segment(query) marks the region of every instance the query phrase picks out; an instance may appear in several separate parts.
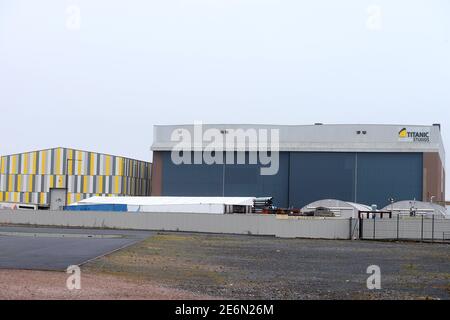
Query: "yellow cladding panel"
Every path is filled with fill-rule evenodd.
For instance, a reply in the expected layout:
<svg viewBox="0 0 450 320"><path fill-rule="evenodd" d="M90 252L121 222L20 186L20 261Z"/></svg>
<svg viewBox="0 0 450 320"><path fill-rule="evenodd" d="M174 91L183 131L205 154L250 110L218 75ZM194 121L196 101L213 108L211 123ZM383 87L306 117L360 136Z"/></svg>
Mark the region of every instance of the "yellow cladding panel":
<svg viewBox="0 0 450 320"><path fill-rule="evenodd" d="M83 152L79 151L77 153L77 161L78 159L77 164L78 164L77 167L77 173L75 174L80 175L82 174L82 164L83 160L82 162L83 156L82 158L82 153Z"/></svg>
<svg viewBox="0 0 450 320"><path fill-rule="evenodd" d="M30 203L29 194L30 193L25 193L25 203Z"/></svg>
<svg viewBox="0 0 450 320"><path fill-rule="evenodd" d="M98 181L98 186L97 191L101 193L103 193L103 181L104 177L103 176L99 176Z"/></svg>
<svg viewBox="0 0 450 320"><path fill-rule="evenodd" d="M21 190L22 182L21 184L22 180L22 176L21 175L17 175L17 183L16 190L20 192Z"/></svg>
<svg viewBox="0 0 450 320"><path fill-rule="evenodd" d="M10 175L8 177L8 183L7 190L10 191L14 191L12 190L13 186L13 177L14 176Z"/></svg>
<svg viewBox="0 0 450 320"><path fill-rule="evenodd" d="M67 164L68 170L68 175L73 175L73 170L72 170L74 163L73 154L73 150L68 150Z"/></svg>
<svg viewBox="0 0 450 320"><path fill-rule="evenodd" d="M40 199L39 203L41 204L45 204L45 193L40 193Z"/></svg>
<svg viewBox="0 0 450 320"><path fill-rule="evenodd" d="M55 176L51 175L49 177L49 186L50 188L54 188L54 177Z"/></svg>
<svg viewBox="0 0 450 320"><path fill-rule="evenodd" d="M114 193L117 194L119 193L119 178L120 177L116 176L114 178Z"/></svg>
<svg viewBox="0 0 450 320"><path fill-rule="evenodd" d="M62 175L58 175L60 176L57 176L57 188L62 188L63 186L63 180L64 180Z"/></svg>
<svg viewBox="0 0 450 320"><path fill-rule="evenodd" d="M1 174L5 174L6 161L6 157L1 157Z"/></svg>
<svg viewBox="0 0 450 320"><path fill-rule="evenodd" d="M4 201L8 202L9 200L9 192L5 192L5 200Z"/></svg>
<svg viewBox="0 0 450 320"><path fill-rule="evenodd" d="M23 166L24 170L20 173L27 174L28 172L28 164L29 160L28 162L29 155L30 154L27 153L23 154Z"/></svg>
<svg viewBox="0 0 450 320"><path fill-rule="evenodd" d="M46 151L42 151L41 153L40 151L41 163L41 174L46 174L46 159L47 153Z"/></svg>
<svg viewBox="0 0 450 320"><path fill-rule="evenodd" d="M4 201L4 193L2 192L0 192L0 202Z"/></svg>
<svg viewBox="0 0 450 320"><path fill-rule="evenodd" d="M118 166L118 175L121 176L123 175L123 159L119 157L117 158Z"/></svg>
<svg viewBox="0 0 450 320"><path fill-rule="evenodd" d="M32 192L33 190L32 183L33 179L32 181L33 176L32 175L28 175L28 186L27 191Z"/></svg>
<svg viewBox="0 0 450 320"><path fill-rule="evenodd" d="M36 174L37 172L37 154L38 153L34 152L32 154L32 167L31 174Z"/></svg>
<svg viewBox="0 0 450 320"><path fill-rule="evenodd" d="M81 194L79 193L78 192L75 196L77 202L81 200Z"/></svg>
<svg viewBox="0 0 450 320"><path fill-rule="evenodd" d="M88 192L89 176L84 176L83 179L84 179L83 192L83 193L87 193Z"/></svg>
<svg viewBox="0 0 450 320"><path fill-rule="evenodd" d="M90 175L95 175L95 164L96 158L94 153L91 153L90 156Z"/></svg>
<svg viewBox="0 0 450 320"><path fill-rule="evenodd" d="M14 156L11 156L12 165L11 172L12 174L16 174L17 172L17 155L12 155Z"/></svg>
<svg viewBox="0 0 450 320"><path fill-rule="evenodd" d="M55 174L62 174L61 169L61 150L62 149L58 148L56 150L55 169L54 167Z"/></svg>
<svg viewBox="0 0 450 320"><path fill-rule="evenodd" d="M108 155L104 156L106 157L106 167L105 171L106 169L105 175L112 175L111 170L111 157Z"/></svg>
<svg viewBox="0 0 450 320"><path fill-rule="evenodd" d="M14 192L13 195L13 201L15 202L19 202L19 193L18 192Z"/></svg>

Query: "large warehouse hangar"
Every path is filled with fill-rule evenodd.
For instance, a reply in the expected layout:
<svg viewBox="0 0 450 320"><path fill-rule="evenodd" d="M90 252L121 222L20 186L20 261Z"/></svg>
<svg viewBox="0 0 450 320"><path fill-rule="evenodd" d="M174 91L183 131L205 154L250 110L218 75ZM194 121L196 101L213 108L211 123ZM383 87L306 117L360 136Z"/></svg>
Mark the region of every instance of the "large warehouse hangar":
<svg viewBox="0 0 450 320"><path fill-rule="evenodd" d="M44 207L51 207L57 209L67 204L93 196L127 195L132 196L149 196L150 190L151 163L117 156L64 148L49 149L5 156L1 156L0 171L0 202L6 202L37 205Z"/></svg>
<svg viewBox="0 0 450 320"><path fill-rule="evenodd" d="M245 125L202 125L200 129L193 125L171 126L155 126L154 130L152 186L152 195L159 196L273 196L276 206L300 208L315 201L323 199L334 199L370 205L375 204L380 208L388 204L391 200L416 200L440 202L445 201L445 152L441 136L440 125L426 126L382 125L317 125L303 126ZM275 175L261 175L261 160L254 164L249 161L242 163L212 163L205 161L205 131L215 130L223 134L225 141L227 134L240 130L245 132L265 130L278 130L279 141L279 168ZM174 147L177 151L181 141L177 135L187 131L194 142L190 145L185 141L180 154L187 154L194 159L201 160L190 163L173 161ZM233 151L235 156L245 154L245 159L249 160L252 150L249 144L239 148L225 144L223 151Z"/></svg>

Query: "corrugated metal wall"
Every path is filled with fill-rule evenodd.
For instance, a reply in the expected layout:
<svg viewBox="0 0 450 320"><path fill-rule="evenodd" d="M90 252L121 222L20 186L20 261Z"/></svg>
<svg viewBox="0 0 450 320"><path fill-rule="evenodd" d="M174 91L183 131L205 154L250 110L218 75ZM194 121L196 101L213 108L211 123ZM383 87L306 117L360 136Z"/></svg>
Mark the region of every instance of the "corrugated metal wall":
<svg viewBox="0 0 450 320"><path fill-rule="evenodd" d="M165 196L222 196L223 187L222 183L223 173L222 165L217 164L207 165L202 164L198 165L177 165L172 162L170 152L163 152L163 173L162 194Z"/></svg>
<svg viewBox="0 0 450 320"><path fill-rule="evenodd" d="M159 153L162 157L162 196L259 196L272 195L277 199L278 203L287 204L288 198L288 186L285 182L288 181L288 153L280 154L280 169L277 175L260 175L260 165L218 164L209 165L203 164L181 165L177 165L172 162L170 152Z"/></svg>
<svg viewBox="0 0 450 320"><path fill-rule="evenodd" d="M50 188L68 188L67 204L95 195L149 195L151 171L151 163L110 155L62 148L50 149L1 157L0 168L0 202L14 202L40 204L48 204Z"/></svg>
<svg viewBox="0 0 450 320"><path fill-rule="evenodd" d="M358 188L357 201L363 203L370 205L375 204L382 208L389 204L389 198L393 197L394 201L411 200L415 199L419 201L423 201L423 153L358 153L358 169L357 184Z"/></svg>
<svg viewBox="0 0 450 320"><path fill-rule="evenodd" d="M275 205L282 207L295 207L300 208L312 202L329 198L353 202L357 202L369 205L376 204L381 208L389 203L388 199L392 197L397 201L414 199L422 201L423 185L423 153L378 153L280 152L280 166L278 174L273 176L260 176L260 165L209 165L205 164L185 165L175 165L171 160L170 152L157 152L162 161L161 172L161 192L163 196L223 196L273 196Z"/></svg>
<svg viewBox="0 0 450 320"><path fill-rule="evenodd" d="M299 208L318 200L329 199L336 199L346 201L355 202L356 157L355 153L301 152L290 152L290 184L289 189L290 205Z"/></svg>
<svg viewBox="0 0 450 320"><path fill-rule="evenodd" d="M261 196L269 194L275 198L281 203L288 203L288 186L287 182L289 179L289 157L288 153L280 153L279 158L279 172L275 175L261 175L260 173L261 165L257 164L242 165L240 164L227 164L225 168L225 196Z"/></svg>

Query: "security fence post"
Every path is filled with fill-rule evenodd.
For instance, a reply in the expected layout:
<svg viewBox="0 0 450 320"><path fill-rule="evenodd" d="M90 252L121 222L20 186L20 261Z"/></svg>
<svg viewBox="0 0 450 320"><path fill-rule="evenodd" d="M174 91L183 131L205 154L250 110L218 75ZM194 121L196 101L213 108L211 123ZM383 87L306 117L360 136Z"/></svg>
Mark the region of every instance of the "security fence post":
<svg viewBox="0 0 450 320"><path fill-rule="evenodd" d="M424 238L424 216L422 213L421 218L421 242L423 242Z"/></svg>
<svg viewBox="0 0 450 320"><path fill-rule="evenodd" d="M349 240L352 240L353 228L352 217L350 217L349 220Z"/></svg>
<svg viewBox="0 0 450 320"><path fill-rule="evenodd" d="M376 237L376 215L373 215L373 239L377 238Z"/></svg>
<svg viewBox="0 0 450 320"><path fill-rule="evenodd" d="M363 237L363 219L361 214L360 212L358 216L359 224L359 238L360 240L363 239L364 235Z"/></svg>
<svg viewBox="0 0 450 320"><path fill-rule="evenodd" d="M434 241L434 232L435 224L434 226L435 220L435 216L433 213L432 218L432 238L431 240L433 244Z"/></svg>
<svg viewBox="0 0 450 320"><path fill-rule="evenodd" d="M399 225L400 219L400 215L398 212L397 217L397 231L396 229L397 233L397 242L399 239Z"/></svg>

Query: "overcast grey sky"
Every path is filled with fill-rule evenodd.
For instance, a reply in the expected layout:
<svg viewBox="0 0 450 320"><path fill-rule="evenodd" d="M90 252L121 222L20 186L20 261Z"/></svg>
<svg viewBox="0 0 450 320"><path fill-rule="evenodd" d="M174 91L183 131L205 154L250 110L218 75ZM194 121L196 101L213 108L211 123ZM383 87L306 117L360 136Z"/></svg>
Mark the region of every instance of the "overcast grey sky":
<svg viewBox="0 0 450 320"><path fill-rule="evenodd" d="M0 155L56 146L64 146L117 154L149 160L153 124L191 123L195 120L218 123L275 123L279 124L350 123L442 124L447 150L450 142L450 0L318 0L310 1L290 0L121 0L0 0Z"/></svg>

